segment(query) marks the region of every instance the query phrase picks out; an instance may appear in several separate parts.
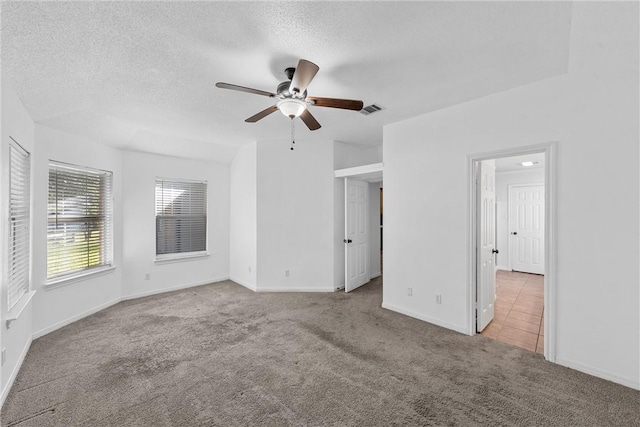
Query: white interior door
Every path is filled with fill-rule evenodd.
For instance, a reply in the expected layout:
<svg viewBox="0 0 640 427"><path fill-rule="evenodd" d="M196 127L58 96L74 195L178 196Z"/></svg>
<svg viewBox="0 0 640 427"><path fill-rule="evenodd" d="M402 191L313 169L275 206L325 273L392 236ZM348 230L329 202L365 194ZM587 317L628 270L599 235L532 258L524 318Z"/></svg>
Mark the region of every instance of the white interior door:
<svg viewBox="0 0 640 427"><path fill-rule="evenodd" d="M496 220L495 215L496 208L495 203L495 166L493 160L479 163L478 229L478 244L477 293L477 332L482 331L494 318L494 303L496 298L494 256L496 252L495 243L496 236L495 229Z"/></svg>
<svg viewBox="0 0 640 427"><path fill-rule="evenodd" d="M509 193L509 211L511 268L516 271L538 274L544 274L544 213L545 209L544 202L545 198L544 191L544 185L533 185L529 186L511 186Z"/></svg>
<svg viewBox="0 0 640 427"><path fill-rule="evenodd" d="M345 229L346 233L345 242L345 291L349 292L365 284L370 280L369 269L369 262L368 209L368 184L365 182L347 178L345 181L345 204L346 208L345 223Z"/></svg>

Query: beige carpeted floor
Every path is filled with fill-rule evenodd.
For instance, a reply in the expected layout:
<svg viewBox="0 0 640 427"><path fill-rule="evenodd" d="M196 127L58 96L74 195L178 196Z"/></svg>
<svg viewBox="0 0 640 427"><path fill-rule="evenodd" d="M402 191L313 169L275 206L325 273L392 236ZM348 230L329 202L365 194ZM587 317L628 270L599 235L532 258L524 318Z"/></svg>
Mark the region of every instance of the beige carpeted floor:
<svg viewBox="0 0 640 427"><path fill-rule="evenodd" d="M350 294L253 293L229 281L121 303L34 341L1 414L2 426L279 426L410 425L571 426L640 425L640 392L543 361L543 356L479 336L467 337L381 308L381 284L378 280Z"/></svg>

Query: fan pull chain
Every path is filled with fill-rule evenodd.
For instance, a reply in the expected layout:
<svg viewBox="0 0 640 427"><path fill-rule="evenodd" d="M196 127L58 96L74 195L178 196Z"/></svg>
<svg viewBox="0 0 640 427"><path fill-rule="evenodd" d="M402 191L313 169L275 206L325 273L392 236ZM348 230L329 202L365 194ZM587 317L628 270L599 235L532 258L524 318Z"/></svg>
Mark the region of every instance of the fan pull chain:
<svg viewBox="0 0 640 427"><path fill-rule="evenodd" d="M294 134L294 118L292 115L291 120L291 150L294 150L295 139Z"/></svg>

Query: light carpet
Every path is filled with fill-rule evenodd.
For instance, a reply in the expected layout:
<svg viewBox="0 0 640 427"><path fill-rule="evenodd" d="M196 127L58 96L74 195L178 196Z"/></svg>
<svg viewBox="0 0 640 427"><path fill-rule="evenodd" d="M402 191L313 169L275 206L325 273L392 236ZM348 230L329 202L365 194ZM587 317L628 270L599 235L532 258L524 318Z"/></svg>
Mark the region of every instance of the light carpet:
<svg viewBox="0 0 640 427"><path fill-rule="evenodd" d="M544 361L543 356L480 336L469 337L380 308L383 288L379 279L351 293L254 293L229 281L123 302L35 340L1 413L2 426L359 426L427 425L568 426L640 425L640 392Z"/></svg>

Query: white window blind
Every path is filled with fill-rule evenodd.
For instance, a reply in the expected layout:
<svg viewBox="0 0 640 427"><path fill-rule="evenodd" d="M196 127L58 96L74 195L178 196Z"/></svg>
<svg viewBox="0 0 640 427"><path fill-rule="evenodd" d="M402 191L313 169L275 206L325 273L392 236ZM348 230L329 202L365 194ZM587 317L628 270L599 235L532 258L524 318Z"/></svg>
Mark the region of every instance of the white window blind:
<svg viewBox="0 0 640 427"><path fill-rule="evenodd" d="M50 161L49 167L48 214L47 245L47 277L49 281L56 281L64 277L83 274L88 270L112 265L112 172L88 168Z"/></svg>
<svg viewBox="0 0 640 427"><path fill-rule="evenodd" d="M8 309L11 310L25 293L29 291L30 252L29 247L30 234L29 230L30 214L30 154L23 149L12 139L10 143L10 154L9 159L10 165L9 238L8 283Z"/></svg>
<svg viewBox="0 0 640 427"><path fill-rule="evenodd" d="M157 178L155 190L156 238L156 255L160 257L170 254L190 254L205 253L207 249L207 183Z"/></svg>

